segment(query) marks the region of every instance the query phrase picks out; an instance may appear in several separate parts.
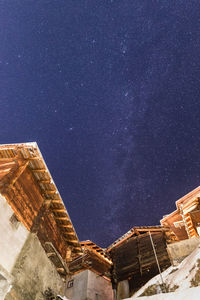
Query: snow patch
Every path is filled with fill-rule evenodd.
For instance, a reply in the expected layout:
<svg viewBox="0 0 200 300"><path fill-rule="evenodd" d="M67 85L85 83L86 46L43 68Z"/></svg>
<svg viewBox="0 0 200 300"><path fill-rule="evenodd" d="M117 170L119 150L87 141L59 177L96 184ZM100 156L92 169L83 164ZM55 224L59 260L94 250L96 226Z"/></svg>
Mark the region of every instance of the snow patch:
<svg viewBox="0 0 200 300"><path fill-rule="evenodd" d="M160 291L159 287L162 282L159 274L153 278L148 282L138 291L129 299L141 299L139 300L148 299L154 300L158 299L160 300L171 299L173 296L176 300L189 299L196 300L198 295L198 300L200 299L200 287L193 287L200 284L200 283L196 282L195 285L190 282L195 282L195 276L200 270L200 245L194 251L177 266L172 266L170 267L162 273L163 280L165 284L168 289L169 293L162 294L158 294ZM154 285L154 289L157 289L157 293L158 295L138 297L142 294L149 288ZM169 291L175 291L172 293Z"/></svg>

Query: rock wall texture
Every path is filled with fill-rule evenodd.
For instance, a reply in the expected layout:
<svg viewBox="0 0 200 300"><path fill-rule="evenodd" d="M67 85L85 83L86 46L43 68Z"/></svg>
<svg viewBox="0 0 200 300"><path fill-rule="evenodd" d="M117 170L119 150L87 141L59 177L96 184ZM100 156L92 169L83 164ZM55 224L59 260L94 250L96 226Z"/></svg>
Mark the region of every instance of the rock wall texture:
<svg viewBox="0 0 200 300"><path fill-rule="evenodd" d="M167 250L172 264L175 265L179 264L182 260L192 253L200 243L200 237L193 237L193 238L170 244L167 246Z"/></svg>
<svg viewBox="0 0 200 300"><path fill-rule="evenodd" d="M36 235L32 233L30 233L21 251L11 272L12 278L12 287L6 296L4 300L38 300L47 299L45 295L48 294L47 291L50 290L56 295L64 295L65 289L65 284L57 272L54 266L48 258L38 239Z"/></svg>
<svg viewBox="0 0 200 300"><path fill-rule="evenodd" d="M9 273L10 273L14 265L18 255L20 252L27 238L29 233L25 226L16 220L15 221L13 211L11 208L8 204L5 198L0 194L0 267L1 267Z"/></svg>

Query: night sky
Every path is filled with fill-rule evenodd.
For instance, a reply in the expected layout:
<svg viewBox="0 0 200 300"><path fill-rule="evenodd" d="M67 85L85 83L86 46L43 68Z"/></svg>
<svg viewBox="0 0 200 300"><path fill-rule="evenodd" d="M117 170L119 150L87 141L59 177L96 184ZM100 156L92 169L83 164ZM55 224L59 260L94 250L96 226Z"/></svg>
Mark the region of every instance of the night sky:
<svg viewBox="0 0 200 300"><path fill-rule="evenodd" d="M43 0L0 0L0 143L37 142L65 204L80 240L90 239L104 248L135 225L157 225L162 216L174 210L176 200L200 184L200 1L177 0L175 1L137 0Z"/></svg>

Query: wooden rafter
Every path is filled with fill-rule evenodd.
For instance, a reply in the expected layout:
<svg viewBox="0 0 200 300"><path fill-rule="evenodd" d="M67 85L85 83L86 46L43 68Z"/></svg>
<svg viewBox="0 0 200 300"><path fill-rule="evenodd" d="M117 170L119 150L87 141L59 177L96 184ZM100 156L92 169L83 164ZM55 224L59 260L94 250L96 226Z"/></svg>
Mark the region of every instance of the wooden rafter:
<svg viewBox="0 0 200 300"><path fill-rule="evenodd" d="M6 190L9 188L13 189L14 193L18 192L14 186L27 167L32 174L38 187L41 192L41 196L44 200L43 204L44 208L50 210L52 213L52 217L56 220L56 225L60 230L61 235L66 244L70 243L75 250L78 245L79 252L81 252L81 246L64 204L45 163L36 143L28 143L26 144L0 145L0 174L2 174L0 181L0 189Z"/></svg>

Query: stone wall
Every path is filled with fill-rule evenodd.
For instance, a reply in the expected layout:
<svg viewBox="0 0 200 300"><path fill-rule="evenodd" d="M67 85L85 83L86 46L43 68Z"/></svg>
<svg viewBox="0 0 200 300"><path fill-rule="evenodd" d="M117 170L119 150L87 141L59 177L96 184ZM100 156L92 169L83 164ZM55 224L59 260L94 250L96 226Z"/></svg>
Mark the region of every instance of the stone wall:
<svg viewBox="0 0 200 300"><path fill-rule="evenodd" d="M184 258L191 254L200 243L200 237L195 237L188 239L168 245L167 248L168 253L172 264L175 265L179 264Z"/></svg>
<svg viewBox="0 0 200 300"><path fill-rule="evenodd" d="M9 273L10 273L23 246L27 238L29 233L27 229L19 222L15 219L13 211L9 205L8 204L5 198L0 194L0 250L0 268L4 269L5 270Z"/></svg>
<svg viewBox="0 0 200 300"><path fill-rule="evenodd" d="M5 300L40 300L45 299L44 294L49 288L56 295L64 295L65 289L65 284L56 270L54 266L48 258L38 239L36 235L32 233L30 233L20 253L12 270L11 274L13 278L11 291L6 296Z"/></svg>
<svg viewBox="0 0 200 300"><path fill-rule="evenodd" d="M55 267L48 258L38 238L35 234L29 232L22 223L18 221L12 209L5 198L0 193L0 274L0 299L3 299L7 293L6 300L34 300L45 299L44 294L46 290L51 289L55 294L64 295L65 289L65 284L57 272Z"/></svg>
<svg viewBox="0 0 200 300"><path fill-rule="evenodd" d="M117 288L117 300L119 300L124 299L129 297L129 285L128 280L124 280L124 281L119 282Z"/></svg>

